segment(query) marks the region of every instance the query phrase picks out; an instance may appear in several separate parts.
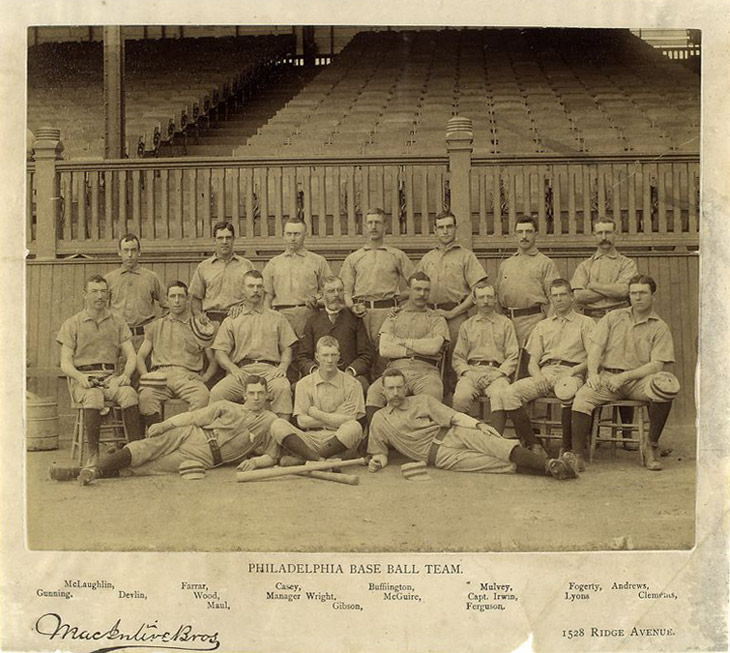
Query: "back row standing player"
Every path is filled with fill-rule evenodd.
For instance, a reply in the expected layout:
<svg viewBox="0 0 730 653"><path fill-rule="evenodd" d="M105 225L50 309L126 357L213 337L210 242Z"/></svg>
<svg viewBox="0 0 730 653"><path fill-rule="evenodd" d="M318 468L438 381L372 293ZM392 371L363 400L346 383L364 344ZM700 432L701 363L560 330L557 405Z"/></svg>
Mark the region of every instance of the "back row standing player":
<svg viewBox="0 0 730 653"><path fill-rule="evenodd" d="M516 253L501 263L499 268L497 289L498 299L504 314L513 321L519 346L523 351L533 329L545 316L546 309L549 304L549 290L551 282L560 276L556 264L538 250L536 243L538 227L536 218L526 215L517 219L515 230L518 249ZM526 364L526 357L523 352L520 363L520 371L524 371Z"/></svg>
<svg viewBox="0 0 730 653"><path fill-rule="evenodd" d="M164 293L162 284L157 273L138 264L141 248L138 236L129 232L121 237L118 244L119 255L122 263L120 267L103 276L108 286L111 311L127 324L132 335L131 341L136 352L144 340L145 328L158 314L155 303L162 306Z"/></svg>
<svg viewBox="0 0 730 653"><path fill-rule="evenodd" d="M344 285L346 306L351 307L354 315L363 319L369 337L372 343L376 343L382 324L394 308L398 306L399 299L407 297L405 290L414 267L407 255L400 249L384 244L385 230L385 212L379 208L369 209L365 217L365 228L368 240L366 245L346 257L339 273ZM379 376L384 364L378 355L376 347L372 378Z"/></svg>
<svg viewBox="0 0 730 653"><path fill-rule="evenodd" d="M447 350L444 377L445 394L453 392L456 380L452 366L452 354L459 332L460 327L468 317L468 310L474 306L472 290L478 283L487 280L487 274L473 252L462 246L456 239L456 217L448 210L436 215L434 219L434 230L439 245L426 253L416 266L416 271L422 271L429 277L431 284L429 306L447 321L451 344Z"/></svg>

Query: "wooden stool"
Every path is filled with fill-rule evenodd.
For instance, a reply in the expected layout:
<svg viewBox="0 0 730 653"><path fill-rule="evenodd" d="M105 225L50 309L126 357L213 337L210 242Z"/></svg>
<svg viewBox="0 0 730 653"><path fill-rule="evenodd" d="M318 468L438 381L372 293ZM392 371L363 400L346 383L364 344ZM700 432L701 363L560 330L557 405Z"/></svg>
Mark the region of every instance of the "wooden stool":
<svg viewBox="0 0 730 653"><path fill-rule="evenodd" d="M538 397L531 404L531 422L533 426L538 428L539 432L538 437L547 441L548 445L553 438L562 442L562 423L561 419L562 405L561 401L555 397ZM545 407L545 416L535 416L535 409L538 407ZM558 433L553 433L556 428Z"/></svg>
<svg viewBox="0 0 730 653"><path fill-rule="evenodd" d="M648 403L631 400L619 400L597 407L594 411L589 453L589 461L593 460L594 452L598 443L610 443L612 455L615 455L616 443L637 443L639 448L641 464L645 466L646 447L650 446L648 439ZM628 423L622 423L619 408L623 406L630 406L635 408L633 421ZM622 433L626 430L636 433L636 437L624 438ZM601 435L601 427L610 427L610 436ZM610 413L608 417L603 417L603 413L607 408Z"/></svg>
<svg viewBox="0 0 730 653"><path fill-rule="evenodd" d="M129 442L122 416L122 409L114 403L105 401L102 413L99 437L99 444L113 444L118 447ZM83 451L86 443L84 406L74 401L71 395L71 385L67 378L67 383L72 409L76 410L71 452L72 460L77 454L79 464L83 464Z"/></svg>

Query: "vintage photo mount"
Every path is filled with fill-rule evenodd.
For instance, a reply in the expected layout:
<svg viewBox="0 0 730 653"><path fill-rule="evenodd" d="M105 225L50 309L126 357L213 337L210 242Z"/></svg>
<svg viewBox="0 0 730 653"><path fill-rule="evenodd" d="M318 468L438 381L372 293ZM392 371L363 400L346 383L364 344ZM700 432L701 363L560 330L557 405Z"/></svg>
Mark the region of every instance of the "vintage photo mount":
<svg viewBox="0 0 730 653"><path fill-rule="evenodd" d="M727 67L730 39L723 26L728 2L702 2L686 6L621 3L596 15L575 2L525 3L519 9L475 2L448 8L431 3L402 3L396 8L378 2L354 16L326 2L293 8L278 3L268 8L226 2L206 13L166 3L150 8L134 2L124 11L98 3L41 2L27 9L11 1L0 12L5 21L0 42L0 87L5 97L12 87L16 99L24 83L27 26L47 21L58 24L117 23L204 24L414 24L420 9L436 25L552 25L564 21L572 26L687 26L703 30L702 188L700 290L700 360L695 381L698 431L695 546L687 551L438 554L244 553L117 553L32 551L27 547L22 399L24 294L23 279L25 242L18 216L24 215L24 105L14 100L7 103L7 118L0 130L0 148L7 161L0 178L4 200L3 229L7 248L2 263L7 311L0 325L5 371L0 404L5 435L2 439L2 650L16 651L153 650L290 651L449 650L640 651L727 650L728 501L728 375L727 216L730 211L727 177L730 134L724 120L730 88ZM375 579L380 583L412 586L422 601L389 602L367 587ZM516 597L504 610L468 610L469 595L495 592ZM312 593L312 598L278 602L267 599L267 592ZM73 598L42 594L66 585ZM209 609L209 601L225 603L229 608ZM610 589L616 584L629 586L625 592Z"/></svg>

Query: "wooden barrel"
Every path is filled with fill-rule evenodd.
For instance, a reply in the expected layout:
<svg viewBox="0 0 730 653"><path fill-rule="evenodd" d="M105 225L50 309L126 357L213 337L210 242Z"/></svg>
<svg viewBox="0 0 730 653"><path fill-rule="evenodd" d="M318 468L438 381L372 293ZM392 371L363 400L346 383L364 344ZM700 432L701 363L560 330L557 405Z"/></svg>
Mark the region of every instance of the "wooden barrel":
<svg viewBox="0 0 730 653"><path fill-rule="evenodd" d="M26 395L26 443L28 451L53 450L58 449L59 439L59 426L57 401L47 398L43 398L29 392Z"/></svg>

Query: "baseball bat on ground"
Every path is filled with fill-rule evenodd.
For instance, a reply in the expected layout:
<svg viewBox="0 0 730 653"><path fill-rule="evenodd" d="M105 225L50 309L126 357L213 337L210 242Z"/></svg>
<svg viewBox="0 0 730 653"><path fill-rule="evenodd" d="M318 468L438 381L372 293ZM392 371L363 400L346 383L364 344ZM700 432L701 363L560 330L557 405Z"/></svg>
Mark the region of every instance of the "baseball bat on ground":
<svg viewBox="0 0 730 653"><path fill-rule="evenodd" d="M246 482L266 479L305 472L319 471L366 464L366 458L360 458L349 460L317 461L302 465L298 465L286 467L274 467L249 471L237 472L236 476L237 482Z"/></svg>
<svg viewBox="0 0 730 653"><path fill-rule="evenodd" d="M360 480L359 476L337 472L321 471L313 471L311 472L303 472L299 475L310 477L316 479L351 485L358 485Z"/></svg>

